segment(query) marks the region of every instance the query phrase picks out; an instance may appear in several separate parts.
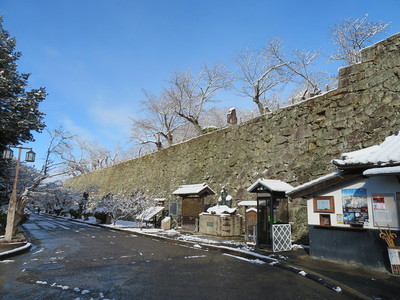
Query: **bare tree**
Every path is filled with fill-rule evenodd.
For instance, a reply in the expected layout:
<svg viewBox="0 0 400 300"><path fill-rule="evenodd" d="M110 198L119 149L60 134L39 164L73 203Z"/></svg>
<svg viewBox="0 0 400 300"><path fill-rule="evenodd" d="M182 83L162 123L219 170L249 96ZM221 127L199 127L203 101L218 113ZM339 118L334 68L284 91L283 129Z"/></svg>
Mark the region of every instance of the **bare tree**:
<svg viewBox="0 0 400 300"><path fill-rule="evenodd" d="M105 196L97 203L97 207L102 209L111 215L114 226L116 221L129 217L133 217L141 214L153 204L150 197L139 191L135 191L131 194L119 193L114 195L110 194Z"/></svg>
<svg viewBox="0 0 400 300"><path fill-rule="evenodd" d="M116 150L112 151L93 142L90 142L75 135L71 135L68 140L57 147L56 151L63 162L65 172L70 175L75 176L87 173L96 170L108 167L120 162L119 156L120 150L117 148Z"/></svg>
<svg viewBox="0 0 400 300"><path fill-rule="evenodd" d="M207 104L214 101L216 95L219 90L228 88L232 82L232 78L230 74L223 65L215 65L212 67L204 66L198 75L194 76L189 72L175 72L169 82L171 85L166 91L168 95L175 105L175 112L181 117L193 125L197 134L200 135L203 133L199 120Z"/></svg>
<svg viewBox="0 0 400 300"><path fill-rule="evenodd" d="M214 107L206 111L201 118L201 123L206 125L204 126L213 126L217 128L222 128L226 126L227 126L227 114L229 111L229 109L225 107Z"/></svg>
<svg viewBox="0 0 400 300"><path fill-rule="evenodd" d="M90 171L106 168L116 164L120 162L119 155L120 150L118 147L114 150L110 150L104 147L92 142L86 142L85 146L80 150L86 151L89 162L90 167Z"/></svg>
<svg viewBox="0 0 400 300"><path fill-rule="evenodd" d="M64 164L58 160L55 156L57 152L57 148L66 142L70 137L65 131L59 130L57 129L52 132L48 131L50 135L49 143L44 160L43 166L40 172L35 174L35 176L29 185L25 187L17 198L14 222L9 226L6 227L6 232L11 232L11 236L15 236L16 231L22 220L25 207L28 205L32 198L32 193L47 179L54 177L60 176L66 174L66 172L59 168Z"/></svg>
<svg viewBox="0 0 400 300"><path fill-rule="evenodd" d="M174 132L184 123L180 117L176 114L175 104L165 91L159 96L152 95L145 91L146 101L142 101L144 115L144 118L138 119L132 118L131 141L135 141L141 144L154 144L158 150L163 149L163 143L165 140L169 147L174 141Z"/></svg>
<svg viewBox="0 0 400 300"><path fill-rule="evenodd" d="M270 91L275 87L285 82L287 82L288 78L285 73L282 72L282 67L288 63L286 62L278 62L268 51L262 50L248 50L241 52L236 60L236 62L239 67L239 76L238 80L242 82L240 93L244 96L252 98L252 101L257 105L260 116L271 111L271 100L267 94Z"/></svg>
<svg viewBox="0 0 400 300"><path fill-rule="evenodd" d="M157 150L163 149L162 137L158 129L155 125L151 120L145 119L137 120L132 118L132 122L131 133L130 141L138 143L142 145L151 145L151 144L155 145Z"/></svg>
<svg viewBox="0 0 400 300"><path fill-rule="evenodd" d="M298 84L299 88L296 89L296 98L291 99L291 102L298 102L307 98L320 94L322 90L318 87L325 81L326 81L328 76L323 72L315 72L311 70L311 66L319 56L319 51L298 50L292 51L289 58L282 50L282 45L281 40L275 39L270 41L268 46L263 50L276 59L287 71L286 75L288 80Z"/></svg>
<svg viewBox="0 0 400 300"><path fill-rule="evenodd" d="M56 181L52 181L41 184L36 190L32 191L31 196L31 202L37 206L45 209L46 211L53 212L65 210L69 209L73 205L79 205L82 199L82 193L63 186L63 182L60 180Z"/></svg>
<svg viewBox="0 0 400 300"><path fill-rule="evenodd" d="M212 108L204 110L199 119L199 123L202 124L202 133L207 133L216 130L216 129L225 127L227 125L226 120L226 116L229 108L224 108L212 107ZM175 132L174 137L174 142L181 142L198 136L198 132L197 132L192 124L188 122L184 122Z"/></svg>
<svg viewBox="0 0 400 300"><path fill-rule="evenodd" d="M333 26L330 31L332 36L333 42L336 44L338 48L335 55L331 56L331 60L337 60L342 61L344 65L349 65L361 62L360 50L374 42L380 33L384 32L387 27L390 23L385 23L381 21L376 22L367 20L369 14L366 14L363 18L351 19L345 19L339 24Z"/></svg>

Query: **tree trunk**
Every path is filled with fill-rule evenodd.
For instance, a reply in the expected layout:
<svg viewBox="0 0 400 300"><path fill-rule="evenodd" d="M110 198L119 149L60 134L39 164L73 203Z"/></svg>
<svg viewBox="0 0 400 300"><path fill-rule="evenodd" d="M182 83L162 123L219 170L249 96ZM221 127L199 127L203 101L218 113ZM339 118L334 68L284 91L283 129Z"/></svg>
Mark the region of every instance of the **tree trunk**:
<svg viewBox="0 0 400 300"><path fill-rule="evenodd" d="M203 133L203 131L201 127L198 122L198 120L193 120L192 124L194 125L195 129L198 134L198 135L202 135Z"/></svg>
<svg viewBox="0 0 400 300"><path fill-rule="evenodd" d="M49 177L48 175L43 175L36 179L34 183L30 186L24 189L23 193L17 198L16 205L14 221L14 225L12 231L12 236L15 236L16 233L18 228L23 220L23 216L24 210L30 200L28 198L30 193L38 187L42 181Z"/></svg>
<svg viewBox="0 0 400 300"><path fill-rule="evenodd" d="M158 151L163 149L162 142L160 141L156 141L155 144Z"/></svg>
<svg viewBox="0 0 400 300"><path fill-rule="evenodd" d="M17 231L23 220L23 215L26 204L20 203L22 202L20 198L17 201L17 207L15 211L15 214L13 232L12 230L13 237L16 235Z"/></svg>
<svg viewBox="0 0 400 300"><path fill-rule="evenodd" d="M257 95L253 97L253 102L255 102L257 104L260 115L261 115L265 114L265 110L263 105L259 99L259 96Z"/></svg>
<svg viewBox="0 0 400 300"><path fill-rule="evenodd" d="M203 130L202 130L201 126L200 126L197 118L191 115L188 116L179 112L176 112L178 115L185 119L193 125L198 135L202 135L203 134Z"/></svg>
<svg viewBox="0 0 400 300"><path fill-rule="evenodd" d="M167 132L166 137L167 142L169 146L173 145L173 134L171 132Z"/></svg>

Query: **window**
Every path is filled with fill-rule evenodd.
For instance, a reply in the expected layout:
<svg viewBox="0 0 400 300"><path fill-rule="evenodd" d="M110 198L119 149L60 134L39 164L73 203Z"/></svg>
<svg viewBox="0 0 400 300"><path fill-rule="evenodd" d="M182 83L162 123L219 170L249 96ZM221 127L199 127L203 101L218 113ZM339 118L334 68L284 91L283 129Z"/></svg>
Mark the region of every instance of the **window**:
<svg viewBox="0 0 400 300"><path fill-rule="evenodd" d="M313 198L314 212L326 212L331 213L335 212L334 203L334 197L332 196L318 196L320 197L315 197Z"/></svg>
<svg viewBox="0 0 400 300"><path fill-rule="evenodd" d="M331 225L330 216L329 214L320 214L320 225L325 226L329 226Z"/></svg>
<svg viewBox="0 0 400 300"><path fill-rule="evenodd" d="M178 203L176 202L170 202L169 209L170 216L177 216L178 214Z"/></svg>
<svg viewBox="0 0 400 300"><path fill-rule="evenodd" d="M398 202L396 201L395 194L389 193L377 193L371 195L372 200L373 218L374 218L373 225L376 226L397 228L399 226L398 213ZM398 200L399 194L397 193L396 197Z"/></svg>

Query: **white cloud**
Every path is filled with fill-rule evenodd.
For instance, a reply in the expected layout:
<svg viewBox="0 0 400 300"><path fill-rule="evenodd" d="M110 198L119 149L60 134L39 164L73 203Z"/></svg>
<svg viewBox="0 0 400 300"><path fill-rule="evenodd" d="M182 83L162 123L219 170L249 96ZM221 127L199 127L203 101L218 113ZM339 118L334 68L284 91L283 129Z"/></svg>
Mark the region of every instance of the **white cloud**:
<svg viewBox="0 0 400 300"><path fill-rule="evenodd" d="M89 109L89 113L95 122L99 125L108 129L113 128L115 131L120 132L125 134L129 133L130 129L131 122L129 117L132 116L131 108L122 106L118 107L103 106L101 103L97 103L97 104Z"/></svg>
<svg viewBox="0 0 400 300"><path fill-rule="evenodd" d="M87 129L76 125L74 121L68 118L64 118L62 121L63 127L70 132L82 138L89 140L95 140L95 138L93 134Z"/></svg>

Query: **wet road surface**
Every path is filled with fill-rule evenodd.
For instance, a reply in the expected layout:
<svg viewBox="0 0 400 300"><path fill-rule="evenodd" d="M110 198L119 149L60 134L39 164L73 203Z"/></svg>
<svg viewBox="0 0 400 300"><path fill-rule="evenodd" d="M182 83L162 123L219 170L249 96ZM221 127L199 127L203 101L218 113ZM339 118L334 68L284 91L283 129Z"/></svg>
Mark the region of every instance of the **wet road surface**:
<svg viewBox="0 0 400 300"><path fill-rule="evenodd" d="M30 220L23 226L34 242L31 252L0 262L0 299L158 299L325 299L351 299L344 295L334 292L311 280L290 272L256 261L247 261L219 253L195 248L187 247L132 234L95 227L40 215L31 215Z"/></svg>

